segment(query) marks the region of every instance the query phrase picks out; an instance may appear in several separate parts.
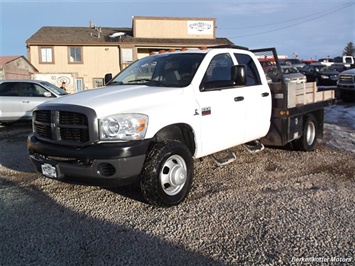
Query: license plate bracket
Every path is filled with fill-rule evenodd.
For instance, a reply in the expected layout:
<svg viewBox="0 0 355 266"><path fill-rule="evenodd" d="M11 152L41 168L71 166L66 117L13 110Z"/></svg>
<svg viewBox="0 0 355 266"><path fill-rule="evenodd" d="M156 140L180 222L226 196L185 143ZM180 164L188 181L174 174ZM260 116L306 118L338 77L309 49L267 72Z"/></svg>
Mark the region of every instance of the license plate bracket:
<svg viewBox="0 0 355 266"><path fill-rule="evenodd" d="M57 178L58 176L57 172L56 167L50 164L46 163L45 163L41 165L42 173L43 175L48 177L51 178Z"/></svg>

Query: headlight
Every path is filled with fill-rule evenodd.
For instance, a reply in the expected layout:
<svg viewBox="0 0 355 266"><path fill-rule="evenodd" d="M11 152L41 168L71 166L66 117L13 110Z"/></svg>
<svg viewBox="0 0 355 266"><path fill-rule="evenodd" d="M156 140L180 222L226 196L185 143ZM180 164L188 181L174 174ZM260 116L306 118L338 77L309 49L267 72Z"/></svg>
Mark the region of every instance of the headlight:
<svg viewBox="0 0 355 266"><path fill-rule="evenodd" d="M321 75L321 78L324 79L329 79L329 76L323 75Z"/></svg>
<svg viewBox="0 0 355 266"><path fill-rule="evenodd" d="M148 122L148 116L143 114L121 114L119 115L115 115L106 117L99 119L99 124L100 140L121 140L123 141L144 139L147 130Z"/></svg>

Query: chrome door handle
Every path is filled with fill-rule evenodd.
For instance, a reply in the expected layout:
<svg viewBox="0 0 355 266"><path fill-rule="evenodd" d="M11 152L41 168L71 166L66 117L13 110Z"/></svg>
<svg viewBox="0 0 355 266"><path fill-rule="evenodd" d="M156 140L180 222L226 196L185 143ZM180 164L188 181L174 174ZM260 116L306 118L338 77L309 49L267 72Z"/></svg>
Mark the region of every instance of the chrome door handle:
<svg viewBox="0 0 355 266"><path fill-rule="evenodd" d="M234 100L234 101L238 102L236 101L243 101L244 99L244 97L242 96L237 96L239 97L235 97Z"/></svg>

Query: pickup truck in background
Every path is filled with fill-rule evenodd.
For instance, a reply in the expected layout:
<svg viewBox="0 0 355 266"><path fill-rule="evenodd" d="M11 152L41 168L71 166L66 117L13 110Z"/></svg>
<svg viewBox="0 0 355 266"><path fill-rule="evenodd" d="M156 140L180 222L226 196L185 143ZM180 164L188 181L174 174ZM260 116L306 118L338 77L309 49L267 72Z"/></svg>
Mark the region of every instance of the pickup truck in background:
<svg viewBox="0 0 355 266"><path fill-rule="evenodd" d="M339 78L337 82L337 88L340 93L340 95L341 99L345 102L355 102L355 68L354 68L343 71L339 74Z"/></svg>
<svg viewBox="0 0 355 266"><path fill-rule="evenodd" d="M334 91L317 91L316 83L278 82L269 84L257 57L272 57L280 68L275 48L252 50L240 47L219 47L184 50L168 51L151 55L134 62L107 83L106 87L82 92L38 106L33 115L33 133L28 136L27 143L30 158L37 170L47 177L63 181L104 186L117 186L139 182L143 196L150 204L167 207L179 204L186 198L191 188L194 172L194 159L209 155L220 166L234 161L236 157L230 148L242 144L249 152L257 152L264 149L264 145L273 146L291 145L296 150L309 151L313 150L317 139L323 136L324 108L335 103ZM217 154L226 153L222 157Z"/></svg>

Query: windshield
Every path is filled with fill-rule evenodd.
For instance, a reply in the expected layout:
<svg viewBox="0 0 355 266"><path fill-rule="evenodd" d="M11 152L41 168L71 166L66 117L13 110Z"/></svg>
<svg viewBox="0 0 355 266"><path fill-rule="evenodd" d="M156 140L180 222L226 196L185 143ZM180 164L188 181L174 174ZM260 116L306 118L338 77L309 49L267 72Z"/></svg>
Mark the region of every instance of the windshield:
<svg viewBox="0 0 355 266"><path fill-rule="evenodd" d="M296 68L292 67L286 68L288 67L283 67L281 68L284 75L285 74L299 73L299 72Z"/></svg>
<svg viewBox="0 0 355 266"><path fill-rule="evenodd" d="M165 54L153 55L140 59L133 63L121 72L114 78L110 81L108 85L119 84L119 85L136 84L144 84L148 86L163 86L184 87L189 85L205 54L199 53L188 53L184 54L180 53L167 53Z"/></svg>
<svg viewBox="0 0 355 266"><path fill-rule="evenodd" d="M53 93L57 95L64 95L68 94L67 92L60 88L48 82L40 82L42 85Z"/></svg>
<svg viewBox="0 0 355 266"><path fill-rule="evenodd" d="M336 71L333 67L324 65L325 66L321 66L315 67L316 72L330 72L334 71L332 72Z"/></svg>

